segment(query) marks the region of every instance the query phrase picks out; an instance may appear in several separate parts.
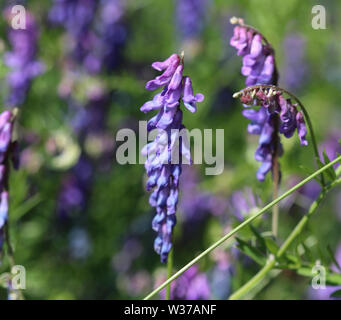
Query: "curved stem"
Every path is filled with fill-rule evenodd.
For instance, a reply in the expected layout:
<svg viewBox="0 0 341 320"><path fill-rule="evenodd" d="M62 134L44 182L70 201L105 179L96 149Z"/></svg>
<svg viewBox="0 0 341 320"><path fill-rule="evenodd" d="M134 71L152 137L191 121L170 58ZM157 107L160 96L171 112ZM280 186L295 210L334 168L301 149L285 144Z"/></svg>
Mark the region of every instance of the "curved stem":
<svg viewBox="0 0 341 320"><path fill-rule="evenodd" d="M293 242L301 233L303 229L307 223L327 194L332 188L341 183L341 179L338 179L323 189L320 195L317 200L312 203L308 212L299 222L282 245L276 255L276 257L270 256L266 265L252 278L244 285L229 297L229 300L236 300L240 298L244 295L255 286L275 267L276 263L276 259L281 258Z"/></svg>
<svg viewBox="0 0 341 320"><path fill-rule="evenodd" d="M264 207L257 213L250 217L220 239L214 243L182 268L167 280L145 297L144 300L148 300L160 291L177 278L188 269L193 265L204 257L231 237L254 220L266 212L270 209L276 204L294 192L308 182L341 160L341 155L335 159L312 174L306 178L286 192L274 200Z"/></svg>

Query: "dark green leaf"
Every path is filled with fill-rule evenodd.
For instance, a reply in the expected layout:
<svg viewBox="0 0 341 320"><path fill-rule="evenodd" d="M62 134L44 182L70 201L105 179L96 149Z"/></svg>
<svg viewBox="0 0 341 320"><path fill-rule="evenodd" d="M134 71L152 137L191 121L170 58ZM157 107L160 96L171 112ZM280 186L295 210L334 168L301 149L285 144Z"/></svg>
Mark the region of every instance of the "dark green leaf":
<svg viewBox="0 0 341 320"><path fill-rule="evenodd" d="M334 181L335 179L335 173L333 167L330 167L324 171L325 175L331 180ZM325 155L325 150L323 153L324 161L327 162L324 165L320 159L316 158L316 160L318 163L320 167L325 165L326 164L328 164L330 161L326 154Z"/></svg>
<svg viewBox="0 0 341 320"><path fill-rule="evenodd" d="M252 231L256 238L258 242L260 250L265 251L266 247L265 241L262 235L250 224L249 226L251 231Z"/></svg>
<svg viewBox="0 0 341 320"><path fill-rule="evenodd" d="M266 259L260 251L256 248L250 245L250 244L239 238L236 238L237 242L238 242L237 247L239 249L244 253L254 260L257 263L262 266L266 263Z"/></svg>
<svg viewBox="0 0 341 320"><path fill-rule="evenodd" d="M312 175L315 171L312 170L308 168L303 165L299 165L299 168L303 171L308 175ZM320 176L317 176L313 179L316 180L322 187L322 183L320 177Z"/></svg>
<svg viewBox="0 0 341 320"><path fill-rule="evenodd" d="M341 298L341 290L336 290L338 291L334 291L330 296L330 297L337 298Z"/></svg>
<svg viewBox="0 0 341 320"><path fill-rule="evenodd" d="M331 180L335 180L336 179L336 175L333 167L331 167L326 170L326 174L328 175ZM323 150L323 157L326 165L327 164L331 162L325 150Z"/></svg>
<svg viewBox="0 0 341 320"><path fill-rule="evenodd" d="M266 246L269 250L272 253L276 255L279 249L279 248L276 242L271 238L266 238L265 240Z"/></svg>
<svg viewBox="0 0 341 320"><path fill-rule="evenodd" d="M336 259L332 250L330 247L330 245L327 246L327 251L333 262L337 268L341 271L341 268L337 260Z"/></svg>

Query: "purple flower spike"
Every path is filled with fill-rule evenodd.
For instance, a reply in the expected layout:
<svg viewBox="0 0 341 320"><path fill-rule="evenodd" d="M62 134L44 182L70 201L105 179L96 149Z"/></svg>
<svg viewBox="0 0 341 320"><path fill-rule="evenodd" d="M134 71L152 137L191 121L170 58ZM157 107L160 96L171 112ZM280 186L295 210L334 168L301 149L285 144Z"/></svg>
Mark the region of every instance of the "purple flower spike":
<svg viewBox="0 0 341 320"><path fill-rule="evenodd" d="M281 156L283 151L278 132L282 134L289 139L294 133L297 130L301 145L307 145L306 135L307 131L304 119L303 114L297 110L297 105L291 103L290 99L286 99L282 96L284 92L274 91L268 87L261 88L260 86L253 90L245 90L240 98L245 107L252 106L261 106L257 109L245 109L241 113L252 122L248 126L248 133L253 134L260 135L258 148L255 155L256 160L262 162L257 174L258 180L263 181L267 173L273 170L273 165L275 158ZM272 85L277 86L278 76L272 47L259 32L251 27L244 25L243 19L233 18L230 23L238 24L234 29L234 34L229 43L237 49L237 54L243 57L243 65L240 72L246 77L245 82L246 86L262 85Z"/></svg>
<svg viewBox="0 0 341 320"><path fill-rule="evenodd" d="M292 104L290 99L284 99L282 91L271 92L272 88L266 87L259 87L254 89L252 95L249 90L244 90L240 99L244 104L255 104L261 106L259 111L252 109L247 109L243 110L243 115L252 121L251 124L262 125L262 130L260 134L260 144L264 144L264 141L270 141L269 139L271 132L274 133L274 123L273 119L275 115L279 114L279 132L287 138L291 138L296 130L297 130L301 145L307 145L308 143L306 139L307 130L303 114L297 110L297 104ZM269 116L263 124L259 119L258 121L258 113L264 109ZM260 130L256 126L256 133ZM268 125L273 127L272 132Z"/></svg>
<svg viewBox="0 0 341 320"><path fill-rule="evenodd" d="M175 281L171 284L171 299L176 300L208 300L211 296L211 290L208 279L205 273L200 272L196 266L193 266L185 272ZM160 285L164 281L163 277L159 277L156 282L157 285L160 281ZM165 298L165 290L161 290L160 294L163 299Z"/></svg>
<svg viewBox="0 0 341 320"><path fill-rule="evenodd" d="M275 64L274 53L272 47L264 41L263 36L257 32L252 28L245 26L243 19L237 19L239 24L234 29L234 34L230 41L230 45L237 49L237 55L243 57L243 64L241 70L242 75L246 77L245 82L246 86L250 86L260 84L268 85L269 84L277 85L277 72ZM257 173L257 179L263 181L267 173L272 170L272 159L279 139L278 135L273 134L275 129L274 124L271 118L270 106L264 103L258 110L250 109L243 110L242 114L252 122L248 125L248 132L251 134L260 135L259 146L256 152L255 157L257 160L263 162ZM242 97L242 102L246 108L248 104L255 105L255 99L252 97Z"/></svg>
<svg viewBox="0 0 341 320"><path fill-rule="evenodd" d="M203 95L198 94L194 97L190 77L183 77L183 66L178 55L174 54L162 62L156 62L152 64L153 68L160 71L165 70L163 74L148 82L146 86L147 90L153 90L158 88L164 86L162 92L155 95L152 101L145 103L141 108L141 112L146 112L156 109L160 109L157 115L150 119L147 126L148 132L157 128L158 134L154 141L146 145L142 150L142 154L147 156L145 167L148 177L146 188L149 191L153 190L150 196L149 201L150 205L156 208L156 214L152 222L153 229L158 234L154 242L154 249L160 255L162 264L166 262L170 251L172 247L172 237L173 229L176 223L176 214L179 192L179 178L182 170L181 166L184 158L190 165L192 162L187 142L182 140L181 144L179 140L179 131L185 128L182 122L182 112L180 109L180 102L183 101L185 105L191 112L195 112L196 108L195 103L203 100ZM178 162L172 161L178 158Z"/></svg>
<svg viewBox="0 0 341 320"><path fill-rule="evenodd" d="M340 155L341 153L341 145L339 142L341 135L341 129L337 129L333 128L329 133L327 137L323 142L319 148L319 152L321 160L322 161L324 162L323 151L325 151L328 157L331 161L335 159L339 153ZM336 170L339 166L338 162L333 166ZM340 205L341 203L341 196L340 198ZM341 210L341 205L339 207Z"/></svg>
<svg viewBox="0 0 341 320"><path fill-rule="evenodd" d="M8 219L9 203L8 182L10 170L10 162L13 162L13 165L16 169L17 165L16 156L13 152L17 152L17 143L12 141L12 133L14 117L10 111L5 111L0 114L0 254L2 249L4 231L4 227Z"/></svg>

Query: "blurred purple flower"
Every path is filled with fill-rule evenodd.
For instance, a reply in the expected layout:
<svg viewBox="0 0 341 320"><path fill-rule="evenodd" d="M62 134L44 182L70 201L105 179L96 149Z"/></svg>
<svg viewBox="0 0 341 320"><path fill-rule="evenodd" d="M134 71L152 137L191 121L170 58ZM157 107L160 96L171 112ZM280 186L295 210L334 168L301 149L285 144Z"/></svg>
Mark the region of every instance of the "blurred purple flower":
<svg viewBox="0 0 341 320"><path fill-rule="evenodd" d="M87 199L91 186L93 174L93 170L91 162L83 155L78 162L72 169L68 175L63 179L59 196L58 201L58 207L57 209L59 217L64 218L69 217L72 212L80 212L84 210L86 206Z"/></svg>
<svg viewBox="0 0 341 320"><path fill-rule="evenodd" d="M64 26L68 34L69 47L73 58L89 72L95 74L101 71L105 67L107 71L111 71L119 65L121 56L121 50L125 42L127 34L126 28L122 21L124 9L123 0L103 0L99 1L91 0L75 0L71 1L61 0L55 0L53 5L49 13L49 19L54 24Z"/></svg>
<svg viewBox="0 0 341 320"><path fill-rule="evenodd" d="M49 13L49 18L51 22L59 25L63 25L68 31L76 37L80 36L92 23L93 18L96 12L97 0L54 0L53 5Z"/></svg>
<svg viewBox="0 0 341 320"><path fill-rule="evenodd" d="M323 153L324 149L328 157L331 161L335 159L337 157L337 153L341 154L341 131L337 129L335 129L330 132L325 140L321 145L319 149L320 157L322 162L324 162ZM334 165L334 169L338 168L339 164L338 163Z"/></svg>
<svg viewBox="0 0 341 320"><path fill-rule="evenodd" d="M251 28L245 27L242 19L239 19L239 25L234 27L234 33L229 44L237 49L237 55L243 57L243 65L241 71L242 75L246 77L245 83L247 87L258 84L272 84L277 85L278 77L273 50L270 44L264 42L263 36ZM252 122L248 127L248 133L253 134L260 135L259 146L255 155L256 160L262 162L261 166L258 170L257 175L258 180L263 181L267 173L272 170L274 152L279 149L280 140L275 130L275 120L266 107L262 106L257 110L244 110L243 115Z"/></svg>
<svg viewBox="0 0 341 320"><path fill-rule="evenodd" d="M321 187L319 183L315 180L311 180L298 189L298 192L292 194L282 201L281 204L282 207L288 209L294 204L296 204L304 208L308 209L312 203L316 200L319 195L321 191ZM294 186L302 180L299 176L292 176L289 180L287 185L288 189L292 188Z"/></svg>
<svg viewBox="0 0 341 320"><path fill-rule="evenodd" d="M200 272L196 266L191 266L188 270L184 272L181 276L171 283L171 293L170 298L173 300L208 300L211 296L211 291L208 279L205 273ZM159 276L156 280L156 287L160 284L165 280L163 276ZM160 293L162 299L165 299L165 288Z"/></svg>
<svg viewBox="0 0 341 320"><path fill-rule="evenodd" d="M18 159L18 147L17 142L12 142L12 134L14 117L11 111L3 111L0 115L0 254L4 240L4 228L6 224L8 219L9 203L9 184L10 164L11 162L16 170L19 166Z"/></svg>
<svg viewBox="0 0 341 320"><path fill-rule="evenodd" d="M185 128L182 122L182 112L179 107L181 99L186 107L192 112L196 112L196 102L200 102L204 98L202 94L193 95L192 83L189 77L183 77L183 65L181 59L177 54L173 54L169 58L162 62L156 62L152 64L153 68L159 71L164 71L161 75L146 83L146 90L153 90L163 87L162 92L155 95L152 101L148 101L141 107L141 111L146 112L157 109L160 109L157 115L148 121L148 131L157 130L158 134L154 141L148 144L143 148L142 152L147 158L145 166L148 177L147 186L148 191L154 189L149 199L150 205L156 208L156 215L153 220L152 227L159 234L154 242L154 249L161 257L161 262L165 263L172 246L172 236L173 228L176 223L176 218L175 214L178 200L179 186L179 179L181 172L181 165L183 162L183 157L190 163L192 162L189 148L183 137L180 139L180 130ZM177 143L181 144L177 149ZM180 161L173 161L176 159Z"/></svg>
<svg viewBox="0 0 341 320"><path fill-rule="evenodd" d="M231 212L238 220L242 221L246 218L256 210L262 206L260 198L254 194L250 188L246 188L245 190L241 191L237 191L233 193L228 203L229 208Z"/></svg>
<svg viewBox="0 0 341 320"><path fill-rule="evenodd" d="M70 99L69 103L70 119L70 123L73 128L76 135L82 148L82 152L80 158L77 163L63 179L58 200L57 209L58 215L62 218L68 218L72 212L81 212L85 210L88 197L91 191L94 169L92 160L84 148L88 138L95 135L104 133L105 127L106 115L108 104L108 94L101 92L89 99L85 106L81 106ZM103 153L98 156L108 155L112 151L103 149Z"/></svg>
<svg viewBox="0 0 341 320"><path fill-rule="evenodd" d="M130 238L125 241L123 247L118 253L117 252L113 258L113 264L116 272L121 273L128 272L134 261L136 259L141 255L143 249L141 243L138 239L134 238Z"/></svg>
<svg viewBox="0 0 341 320"><path fill-rule="evenodd" d="M4 56L4 64L9 67L10 71L7 77L7 81L10 89L9 95L7 98L7 103L11 106L18 106L24 103L28 91L31 85L33 79L43 72L44 66L42 63L36 60L38 36L38 28L32 15L27 12L26 15L26 29L17 29L9 28L8 33L8 38L12 48L12 51L6 52ZM10 16L9 11L6 11L5 15Z"/></svg>
<svg viewBox="0 0 341 320"><path fill-rule="evenodd" d="M286 88L290 90L297 90L303 85L303 81L307 78L308 74L308 68L305 55L306 51L306 42L304 36L296 33L290 33L285 37L283 42L284 56L284 60L281 74L282 74L281 80Z"/></svg>
<svg viewBox="0 0 341 320"><path fill-rule="evenodd" d="M227 299L229 295L231 290L232 274L233 267L230 262L230 258L229 254L226 250L221 248L218 248L211 253L212 257L216 264L214 266L209 272L209 276L211 292L213 299L218 299L223 300Z"/></svg>
<svg viewBox="0 0 341 320"><path fill-rule="evenodd" d="M260 134L259 146L255 154L255 160L263 162L257 174L258 179L262 181L265 178L263 169L269 170L272 169L274 155L281 156L283 152L282 146L279 140L278 132L282 134L287 138L291 138L296 130L302 146L307 146L308 142L306 138L307 130L304 118L302 112L297 110L297 105L291 103L291 100L283 97L283 92L279 91L273 92L272 89L259 87L253 90L244 90L239 98L245 107L257 105L261 106L259 110L251 109L247 109L243 110L243 115L252 121L248 128L249 132L253 134ZM266 114L268 117L265 123L263 122ZM276 130L278 126L279 130Z"/></svg>
<svg viewBox="0 0 341 320"><path fill-rule="evenodd" d="M199 182L199 177L197 172L194 167L184 166L180 182L181 182L182 188L187 191L182 194L179 204L179 210L182 212L184 221L189 223L192 225L194 222L202 220L206 215L210 213L216 216L221 216L225 211L227 206L227 202L224 197L220 197L212 193L200 190L198 186Z"/></svg>
<svg viewBox="0 0 341 320"><path fill-rule="evenodd" d="M121 53L127 37L127 29L123 22L124 6L124 2L121 0L102 0L102 4L100 10L100 15L97 27L100 41L98 47L99 56L102 63L108 71L112 71L118 66L121 61Z"/></svg>
<svg viewBox="0 0 341 320"><path fill-rule="evenodd" d="M197 38L200 34L203 28L206 13L207 13L209 2L212 0L176 0L176 24L178 32L184 40Z"/></svg>

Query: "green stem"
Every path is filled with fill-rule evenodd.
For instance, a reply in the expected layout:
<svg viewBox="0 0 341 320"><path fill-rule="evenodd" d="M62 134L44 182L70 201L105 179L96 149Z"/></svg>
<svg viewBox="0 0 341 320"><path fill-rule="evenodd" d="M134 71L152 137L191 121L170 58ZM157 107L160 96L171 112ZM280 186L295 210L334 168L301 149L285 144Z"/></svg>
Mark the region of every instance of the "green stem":
<svg viewBox="0 0 341 320"><path fill-rule="evenodd" d="M173 247L169 253L167 264L168 270L168 274L167 279L169 279L170 278L172 274L173 262L173 253L174 249ZM171 298L171 284L168 284L166 290L166 300L170 300Z"/></svg>
<svg viewBox="0 0 341 320"><path fill-rule="evenodd" d="M144 300L148 300L160 291L177 278L188 269L193 265L200 260L235 234L254 220L263 214L270 209L276 204L294 192L308 182L341 160L341 156L340 156L318 170L296 185L279 197L271 202L262 209L257 213L247 219L240 224L234 229L217 241L187 264L167 280L145 297Z"/></svg>
<svg viewBox="0 0 341 320"><path fill-rule="evenodd" d="M276 260L282 257L286 251L301 232L322 201L325 197L329 190L330 190L335 186L341 183L341 179L338 179L322 190L320 195L317 200L312 203L308 212L299 222L282 245L276 255L276 257L272 256L268 259L268 263L252 278L244 285L229 297L230 300L236 300L244 295L255 286L274 268L276 264Z"/></svg>
<svg viewBox="0 0 341 320"><path fill-rule="evenodd" d="M275 148L273 158L273 200L277 198L278 197L279 179L279 170L278 155L279 135L278 137L279 131L279 120L278 116L276 116L275 123L275 129L273 135L274 133ZM273 206L272 211L272 232L274 237L277 237L278 233L279 208L277 204Z"/></svg>

